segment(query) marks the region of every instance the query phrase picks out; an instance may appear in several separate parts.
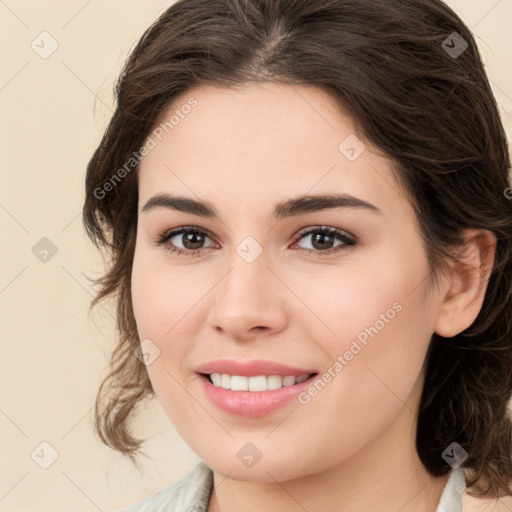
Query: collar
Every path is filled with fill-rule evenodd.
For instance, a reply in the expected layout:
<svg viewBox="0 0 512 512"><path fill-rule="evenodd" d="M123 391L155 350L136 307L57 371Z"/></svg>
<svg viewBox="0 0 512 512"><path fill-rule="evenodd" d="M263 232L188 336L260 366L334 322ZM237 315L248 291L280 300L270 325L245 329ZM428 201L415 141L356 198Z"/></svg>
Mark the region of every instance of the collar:
<svg viewBox="0 0 512 512"><path fill-rule="evenodd" d="M462 512L462 498L466 487L465 474L463 469L461 467L451 470L450 476L446 484L440 499L436 512Z"/></svg>

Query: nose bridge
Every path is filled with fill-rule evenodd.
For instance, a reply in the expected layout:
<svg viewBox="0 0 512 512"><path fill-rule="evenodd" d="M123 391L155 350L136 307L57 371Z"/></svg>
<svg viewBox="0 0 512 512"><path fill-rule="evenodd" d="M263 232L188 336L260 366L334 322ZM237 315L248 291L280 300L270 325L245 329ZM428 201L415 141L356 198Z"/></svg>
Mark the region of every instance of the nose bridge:
<svg viewBox="0 0 512 512"><path fill-rule="evenodd" d="M280 288L277 283L271 283L275 278L267 266L269 263L266 252L256 246L252 240L245 240L236 247L230 262L229 271L216 290L214 303L210 312L209 322L215 328L221 328L228 335L242 339L255 327L273 330L282 328L285 318Z"/></svg>

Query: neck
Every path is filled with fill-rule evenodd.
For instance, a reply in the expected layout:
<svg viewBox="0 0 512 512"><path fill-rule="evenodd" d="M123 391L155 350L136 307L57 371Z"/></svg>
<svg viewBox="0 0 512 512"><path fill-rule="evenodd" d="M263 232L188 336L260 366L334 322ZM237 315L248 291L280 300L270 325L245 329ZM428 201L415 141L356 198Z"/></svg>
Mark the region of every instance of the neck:
<svg viewBox="0 0 512 512"><path fill-rule="evenodd" d="M334 510L342 512L359 512L363 510L378 510L384 512L435 512L449 475L434 478L428 473L420 461L415 448L416 416L405 406L395 421L354 456L338 465L313 474L308 474L292 480L277 482L242 481L230 479L214 472L214 485L207 512L262 512L288 512L324 510Z"/></svg>

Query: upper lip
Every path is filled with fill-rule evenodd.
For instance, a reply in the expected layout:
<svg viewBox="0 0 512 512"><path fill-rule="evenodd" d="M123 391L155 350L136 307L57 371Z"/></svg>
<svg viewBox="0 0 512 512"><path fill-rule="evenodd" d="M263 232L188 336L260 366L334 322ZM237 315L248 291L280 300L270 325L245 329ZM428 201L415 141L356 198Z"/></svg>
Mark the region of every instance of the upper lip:
<svg viewBox="0 0 512 512"><path fill-rule="evenodd" d="M271 361L261 360L239 361L224 359L219 360L211 361L201 365L196 370L197 373L208 374L216 373L243 376L247 377L264 375L297 376L308 375L317 372L312 369L295 367Z"/></svg>

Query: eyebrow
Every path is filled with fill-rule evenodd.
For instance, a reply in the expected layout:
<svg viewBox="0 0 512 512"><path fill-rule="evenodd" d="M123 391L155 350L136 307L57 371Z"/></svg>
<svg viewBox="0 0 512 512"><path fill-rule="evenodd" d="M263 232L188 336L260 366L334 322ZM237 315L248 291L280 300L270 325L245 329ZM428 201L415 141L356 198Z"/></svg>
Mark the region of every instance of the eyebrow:
<svg viewBox="0 0 512 512"><path fill-rule="evenodd" d="M383 216L382 210L376 206L366 201L349 194L344 193L342 194L312 195L298 196L276 204L273 211L273 217L278 220L293 216L316 212L328 209L341 208L351 208L364 209ZM148 212L154 209L162 207L192 214L200 217L216 219L220 217L214 206L205 201L199 201L191 198L169 194L159 193L148 200L142 208L141 213Z"/></svg>

